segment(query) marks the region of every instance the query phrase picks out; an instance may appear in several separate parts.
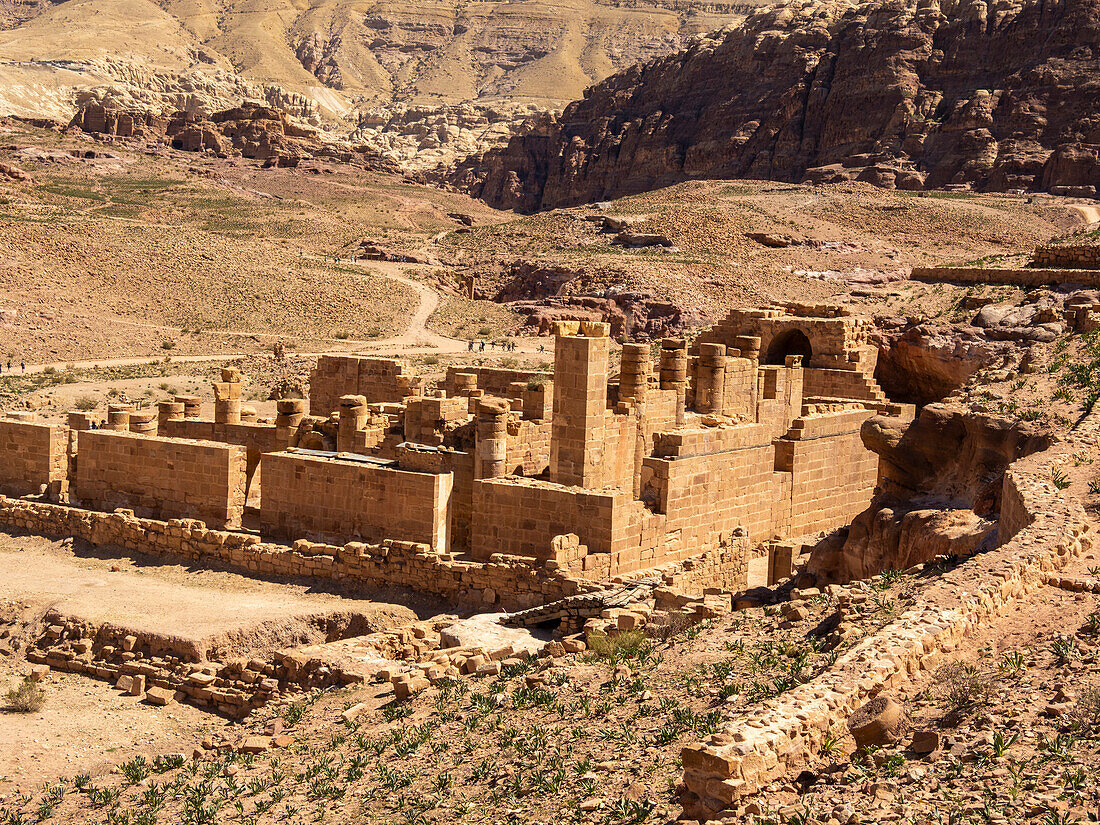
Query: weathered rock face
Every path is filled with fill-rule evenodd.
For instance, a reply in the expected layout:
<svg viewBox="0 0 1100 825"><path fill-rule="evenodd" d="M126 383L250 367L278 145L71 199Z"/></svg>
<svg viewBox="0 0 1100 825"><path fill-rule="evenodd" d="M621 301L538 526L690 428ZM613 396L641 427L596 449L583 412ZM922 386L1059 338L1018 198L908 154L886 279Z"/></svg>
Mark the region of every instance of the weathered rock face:
<svg viewBox="0 0 1100 825"><path fill-rule="evenodd" d="M875 377L891 399L906 403L925 404L942 400L954 391L964 386L981 369L999 365L1016 352L1017 348L1013 343L988 340L981 330L971 327L937 328L927 324L912 324L900 321L877 330L872 341L880 348Z"/></svg>
<svg viewBox="0 0 1100 825"><path fill-rule="evenodd" d="M865 445L880 456L880 484L872 504L855 518L847 530L839 531L815 547L806 569L821 583L842 582L872 576L885 570L904 569L942 555L966 556L995 541L1002 479L1006 467L1015 460L1050 447L1051 437L1036 425L972 413L950 405L930 404L910 423L894 417L876 416L865 422L861 434Z"/></svg>
<svg viewBox="0 0 1100 825"><path fill-rule="evenodd" d="M375 169L396 172L396 164L382 160L371 148L328 140L319 131L298 122L283 111L256 103L244 102L240 106L206 115L194 110L178 111L169 117L157 115L144 108L120 109L98 101L88 101L81 105L69 126L88 132L164 141L181 151L210 152L223 156L233 153L248 158L265 160L276 166L293 166L306 158L324 158L347 162L357 161Z"/></svg>
<svg viewBox="0 0 1100 825"><path fill-rule="evenodd" d="M507 146L461 165L452 179L495 206L531 211L632 194L691 178L749 178L818 182L855 179L883 186L916 189L956 185L982 190L1039 189L1060 193L1093 194L1100 185L1100 48L1100 0L1067 0L1053 5L1030 1L989 6L981 0L894 0L860 5L792 4L761 11L732 31L702 41L683 52L620 72L591 88L559 117L537 116Z"/></svg>

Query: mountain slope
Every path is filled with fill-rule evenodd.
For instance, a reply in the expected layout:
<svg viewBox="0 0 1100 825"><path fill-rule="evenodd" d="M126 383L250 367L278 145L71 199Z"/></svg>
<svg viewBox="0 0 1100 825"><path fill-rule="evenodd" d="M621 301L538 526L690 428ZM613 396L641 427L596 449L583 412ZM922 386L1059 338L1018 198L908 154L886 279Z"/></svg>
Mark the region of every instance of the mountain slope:
<svg viewBox="0 0 1100 825"><path fill-rule="evenodd" d="M1100 185L1100 0L1059 0L1055 2L897 0L859 5L794 3L757 13L738 28L678 53L614 75L592 88L558 118L540 117L506 146L465 162L453 180L497 207L531 210L569 205L644 191L690 178L750 178L819 182L857 179L884 186L915 189L961 185L983 190L1040 189L1077 195L1094 195Z"/></svg>
<svg viewBox="0 0 1100 825"><path fill-rule="evenodd" d="M543 107L557 107L580 95L585 87L615 71L682 47L689 37L740 20L759 0L647 0L619 4L613 0L497 0L473 3L462 0L426 0L416 3L375 0L75 0L57 4L0 0L0 114L72 114L74 96L90 88L113 85L140 100L163 85L277 88L283 96L303 95L322 118L357 124L363 109L399 101L409 104L454 104L472 100L533 103ZM196 93L195 108L205 107L201 93ZM45 111L32 112L36 97Z"/></svg>

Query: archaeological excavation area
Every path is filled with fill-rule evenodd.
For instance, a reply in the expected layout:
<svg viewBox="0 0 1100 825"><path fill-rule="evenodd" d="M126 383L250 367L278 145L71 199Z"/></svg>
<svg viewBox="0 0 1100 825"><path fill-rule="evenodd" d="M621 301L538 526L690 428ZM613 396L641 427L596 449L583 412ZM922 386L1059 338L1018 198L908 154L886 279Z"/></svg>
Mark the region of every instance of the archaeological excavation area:
<svg viewBox="0 0 1100 825"><path fill-rule="evenodd" d="M604 322L557 321L551 371L453 364L431 377L396 359L321 355L310 375L308 398L279 398L275 419L260 419L242 400L246 376L230 365L213 386L213 410L187 394L144 408L116 403L105 414L72 411L63 426L17 411L0 420L0 556L13 571L2 587L7 654L47 693L58 680L88 680L157 714L196 714L207 732L176 752L139 754L66 799L0 786L1 811L69 810L69 821L96 821L125 804L140 821L273 821L315 811L382 822L503 821L493 811L515 808L531 823L563 804L567 821L790 821L809 785L836 785L822 760L854 736L853 763L885 746L912 754L920 713L901 724L897 703L947 665L1039 593L1061 593L1083 617L1100 590L1091 518L1082 504L1097 433L1090 409L1062 437L1026 420L951 403L896 403L879 384L883 357L896 384L897 358L871 320L840 305L783 303L736 311L693 337L617 343ZM205 781L224 789L216 805L186 796ZM790 810L770 820L758 801L771 794ZM1065 317L1092 317L1075 304Z"/></svg>

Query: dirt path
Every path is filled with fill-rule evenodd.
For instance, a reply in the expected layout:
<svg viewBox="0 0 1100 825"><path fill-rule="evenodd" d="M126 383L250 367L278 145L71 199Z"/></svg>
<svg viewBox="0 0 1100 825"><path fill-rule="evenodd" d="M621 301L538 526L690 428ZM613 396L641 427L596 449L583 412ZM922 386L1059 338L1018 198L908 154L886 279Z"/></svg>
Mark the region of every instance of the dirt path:
<svg viewBox="0 0 1100 825"><path fill-rule="evenodd" d="M366 274L391 280L413 290L418 297L418 305L404 331L399 335L378 339L344 339L342 348L315 352L295 352L296 357L316 358L325 355L344 355L357 353L407 355L434 353L455 353L467 351L467 341L437 334L427 329L427 323L438 308L441 298L435 289L402 273L401 269L416 269L418 265L383 262L362 263L355 261L342 261L341 265L354 267ZM153 356L57 362L29 365L22 371L15 365L15 374L38 374L48 370L59 371L73 367L87 369L145 364L159 360ZM172 363L200 363L221 361L248 356L255 353L238 351L197 355L171 356ZM293 336L242 331L211 331L229 337L266 337L283 340L305 340L300 336ZM119 323L180 333L181 328L117 319ZM534 353L538 351L536 345L518 342L518 352ZM504 357L510 353L502 351L478 352L479 357ZM322 256L306 255L312 260L326 261Z"/></svg>
<svg viewBox="0 0 1100 825"><path fill-rule="evenodd" d="M1086 223L1089 224L1100 222L1100 208L1091 206L1074 204L1069 207L1081 213Z"/></svg>

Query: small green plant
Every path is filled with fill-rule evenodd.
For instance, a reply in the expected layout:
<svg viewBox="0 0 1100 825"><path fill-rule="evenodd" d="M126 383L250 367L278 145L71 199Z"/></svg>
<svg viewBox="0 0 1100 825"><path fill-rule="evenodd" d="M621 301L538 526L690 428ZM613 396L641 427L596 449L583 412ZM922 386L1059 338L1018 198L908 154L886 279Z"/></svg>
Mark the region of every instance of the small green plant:
<svg viewBox="0 0 1100 825"><path fill-rule="evenodd" d="M995 731L992 744L992 755L998 759L1005 755L1009 748L1017 742L1019 738L1019 732L1014 732L1006 736L1002 731Z"/></svg>
<svg viewBox="0 0 1100 825"><path fill-rule="evenodd" d="M11 710L22 713L38 712L44 706L46 699L46 693L29 677L25 677L18 687L9 690L7 694L7 705Z"/></svg>
<svg viewBox="0 0 1100 825"><path fill-rule="evenodd" d="M977 667L958 662L943 666L937 674L936 682L939 694L952 710L963 710L986 704L990 699L992 691L992 679Z"/></svg>
<svg viewBox="0 0 1100 825"><path fill-rule="evenodd" d="M1058 468L1052 468L1051 473L1051 481L1058 490L1064 490L1068 488L1071 482L1065 472Z"/></svg>
<svg viewBox="0 0 1100 825"><path fill-rule="evenodd" d="M1051 643L1051 651L1054 655L1058 663L1064 664L1077 656L1078 651L1076 641L1072 636L1066 636L1058 635Z"/></svg>
<svg viewBox="0 0 1100 825"><path fill-rule="evenodd" d="M1011 651L1003 654L999 667L1002 672L1011 677L1019 675L1026 667L1026 661L1024 655L1019 651Z"/></svg>

